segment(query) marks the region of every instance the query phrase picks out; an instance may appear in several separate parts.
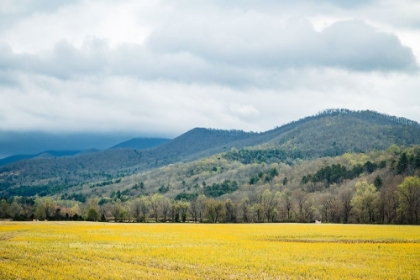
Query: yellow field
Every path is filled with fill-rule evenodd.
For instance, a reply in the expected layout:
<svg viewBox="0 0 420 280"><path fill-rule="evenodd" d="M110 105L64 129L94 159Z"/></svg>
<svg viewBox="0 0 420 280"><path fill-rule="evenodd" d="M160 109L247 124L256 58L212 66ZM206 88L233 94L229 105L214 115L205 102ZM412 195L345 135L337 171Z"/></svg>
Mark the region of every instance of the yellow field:
<svg viewBox="0 0 420 280"><path fill-rule="evenodd" d="M74 222L0 222L0 279L151 279L290 279L420 279L420 227L408 226L333 225L297 224L128 224Z"/></svg>

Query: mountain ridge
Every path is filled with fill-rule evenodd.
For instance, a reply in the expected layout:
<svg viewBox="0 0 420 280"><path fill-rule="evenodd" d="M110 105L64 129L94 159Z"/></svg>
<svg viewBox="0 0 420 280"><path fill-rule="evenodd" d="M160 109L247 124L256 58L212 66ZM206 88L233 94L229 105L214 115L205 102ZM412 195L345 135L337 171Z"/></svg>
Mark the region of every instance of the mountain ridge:
<svg viewBox="0 0 420 280"><path fill-rule="evenodd" d="M290 163L297 159L312 159L328 156L335 156L349 152L368 152L375 149L385 149L392 145L405 146L420 144L420 126L417 122L402 118L395 117L371 111L353 111L345 109L331 109L320 112L316 115L307 117L261 133L247 132L239 130L228 130L197 128L192 129L168 142L149 149L141 150L124 148L107 150L60 158L45 159L28 159L0 167L0 174L11 172L20 176L0 176L0 191L21 186L54 185L64 187L121 177L179 162L187 162L220 153L239 161L250 162L260 159L252 157L260 157L265 160ZM248 152L253 149L260 152Z"/></svg>
<svg viewBox="0 0 420 280"><path fill-rule="evenodd" d="M173 139L165 138L156 138L140 137L136 137L122 142L115 145L109 148L109 149L128 148L137 149L139 150L151 148L161 145Z"/></svg>

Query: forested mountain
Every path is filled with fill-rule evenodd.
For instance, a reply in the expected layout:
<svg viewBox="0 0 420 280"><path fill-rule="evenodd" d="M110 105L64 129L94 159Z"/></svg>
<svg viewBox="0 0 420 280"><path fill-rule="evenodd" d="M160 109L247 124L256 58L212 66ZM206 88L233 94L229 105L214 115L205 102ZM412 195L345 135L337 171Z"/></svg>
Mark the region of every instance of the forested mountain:
<svg viewBox="0 0 420 280"><path fill-rule="evenodd" d="M137 149L139 150L152 148L158 146L167 142L171 140L172 139L160 138L134 138L129 140L128 140L113 146L110 149L126 148Z"/></svg>
<svg viewBox="0 0 420 280"><path fill-rule="evenodd" d="M323 111L317 115L305 118L257 135L249 139L234 144L236 148L260 145L257 149L274 149L281 150L287 154L287 156L294 158L316 158L324 156L333 156L342 154L346 152L366 152L375 149L379 150L384 149L393 144L400 146L408 146L420 143L420 124L410 120L386 115L371 111L352 111L344 109L336 109Z"/></svg>
<svg viewBox="0 0 420 280"><path fill-rule="evenodd" d="M172 140L153 148L142 150L128 148L112 149L58 158L37 158L20 161L0 167L0 194L7 196L16 195L47 195L61 193L70 188L82 188L87 185L110 181L179 162L188 162L217 154L218 158L231 162L238 162L242 164L283 164L292 165L299 161L324 157L341 155L347 152L366 152L385 149L392 145L408 147L415 144L420 144L420 126L417 122L368 111L352 111L340 109L325 111L315 116L308 117L285 125L263 133L252 133L234 130L230 131L200 128L196 128Z"/></svg>

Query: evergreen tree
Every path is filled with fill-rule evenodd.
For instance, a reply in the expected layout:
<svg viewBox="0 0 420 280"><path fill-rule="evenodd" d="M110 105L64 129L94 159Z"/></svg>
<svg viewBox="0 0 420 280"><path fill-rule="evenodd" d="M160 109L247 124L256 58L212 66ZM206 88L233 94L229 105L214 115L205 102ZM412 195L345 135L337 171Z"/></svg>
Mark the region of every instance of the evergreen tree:
<svg viewBox="0 0 420 280"><path fill-rule="evenodd" d="M374 181L374 185L376 188L377 189L381 188L383 186L383 182L382 178L378 175L377 175Z"/></svg>
<svg viewBox="0 0 420 280"><path fill-rule="evenodd" d="M408 166L408 158L406 152L402 153L399 159L397 166L397 174L403 174L406 170Z"/></svg>

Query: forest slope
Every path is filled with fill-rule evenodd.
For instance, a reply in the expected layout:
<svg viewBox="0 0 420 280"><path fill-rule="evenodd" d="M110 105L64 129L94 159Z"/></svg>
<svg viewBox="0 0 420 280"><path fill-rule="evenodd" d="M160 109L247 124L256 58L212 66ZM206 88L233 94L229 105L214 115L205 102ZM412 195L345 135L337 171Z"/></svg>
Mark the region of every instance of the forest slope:
<svg viewBox="0 0 420 280"><path fill-rule="evenodd" d="M335 157L326 157L313 160L295 159L292 164L278 163L243 163L225 158L224 153L191 162L174 164L117 179L79 185L64 189L49 189L55 191L53 197L39 197L30 192L36 188L22 187L10 189L7 195L7 199L0 201L0 218L30 219L34 217L44 219L67 219L109 220L146 222L147 221L167 221L178 222L188 220L210 222L312 222L316 220L339 223L405 223L420 224L420 147L402 148L394 145L383 151L372 151L368 153L348 153ZM44 192L45 187L38 190Z"/></svg>

